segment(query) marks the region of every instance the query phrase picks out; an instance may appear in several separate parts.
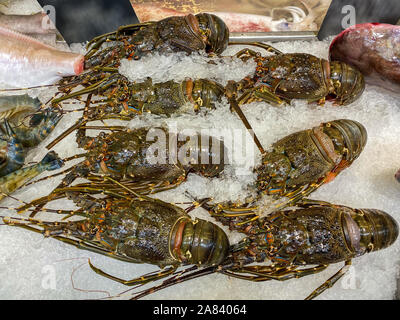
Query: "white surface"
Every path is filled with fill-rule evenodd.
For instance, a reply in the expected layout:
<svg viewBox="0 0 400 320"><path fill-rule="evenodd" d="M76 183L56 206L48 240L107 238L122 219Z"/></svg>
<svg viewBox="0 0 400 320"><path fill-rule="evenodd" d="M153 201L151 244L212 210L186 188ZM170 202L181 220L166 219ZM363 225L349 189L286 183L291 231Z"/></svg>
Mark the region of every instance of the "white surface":
<svg viewBox="0 0 400 320"><path fill-rule="evenodd" d="M355 207L381 209L391 214L400 222L399 201L400 184L394 180L394 174L400 166L398 150L398 138L400 134L400 103L396 97L381 89L368 86L360 99L351 105L343 107L307 105L303 102L296 102L291 106L278 108L262 103L254 103L244 107L244 111L265 148L275 141L291 133L315 126L322 122L336 119L347 118L361 122L368 130L368 142L359 159L348 169L343 172L331 183L322 187L312 194L312 198ZM53 239L46 239L41 235L13 227L0 226L0 299L93 299L105 297L105 293L74 290L71 277L75 286L86 291L95 290L108 291L112 296L129 288L91 272L86 259L90 258L94 265L113 275L128 279L156 270L157 266L129 264L78 249ZM217 274L197 279L174 286L151 295L145 299L303 299L338 270L343 264L334 264L322 273L291 281L255 283L231 278ZM318 299L393 299L396 289L396 279L398 275L400 240L390 248L355 259L350 273L333 287L321 295ZM152 75L154 81L181 80L186 76L212 78L225 84L228 79L239 80L255 67L251 62L245 66L240 62L214 65L206 64L204 57L179 55L179 57L153 57L123 64L121 72L137 79ZM246 184L254 181L252 175L234 176L235 166L231 166L222 178L209 180L192 175L178 189L156 195L164 200L177 202L190 200L183 195L186 190L196 197L212 196L217 200L236 199L246 193ZM218 128L243 129L242 125L235 114L230 113L227 104L223 103L216 111L196 116L188 115L167 119L168 124L177 121L184 128ZM282 52L305 52L327 58L329 42L293 42L273 44ZM46 194L59 183L60 179L56 178L29 187L15 193L15 197L26 201ZM44 146L72 124L79 115L73 114L64 118L50 137L38 148L30 153L27 161L40 161L46 152ZM63 158L81 152L76 148L74 133L54 148ZM160 125L160 118L150 115L132 121L131 126L151 124ZM51 95L49 89L32 91L44 101ZM61 201L52 203L51 207L66 208L71 202ZM205 210L197 209L192 215L209 219ZM17 206L16 202L7 198L0 205ZM236 241L242 236L230 233L231 242ZM235 52L241 48L233 47L228 50L227 54ZM1 214L13 214L9 211L1 210ZM52 275L56 286L51 286Z"/></svg>

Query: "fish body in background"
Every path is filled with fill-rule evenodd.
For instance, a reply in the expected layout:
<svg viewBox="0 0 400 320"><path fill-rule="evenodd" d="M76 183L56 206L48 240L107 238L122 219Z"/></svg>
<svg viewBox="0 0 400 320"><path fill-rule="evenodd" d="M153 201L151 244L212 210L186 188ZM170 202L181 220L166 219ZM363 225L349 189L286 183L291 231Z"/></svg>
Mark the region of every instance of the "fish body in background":
<svg viewBox="0 0 400 320"><path fill-rule="evenodd" d="M356 67L364 74L367 83L385 88L395 92L399 92L400 86L400 26L396 25L376 23L365 23L353 26L345 30L336 37L332 42L330 48L330 59L341 61Z"/></svg>
<svg viewBox="0 0 400 320"><path fill-rule="evenodd" d="M254 14L214 11L209 11L205 10L204 12L216 15L224 21L230 32L259 32L282 31L316 30L317 30L317 25L313 22L315 17L312 13L306 14L301 8L290 6L281 8L279 10L287 12L292 18L290 22L285 19L275 19L271 16ZM136 15L140 22L157 21L170 16L183 16L189 13L164 7L155 4L141 3L132 3Z"/></svg>
<svg viewBox="0 0 400 320"><path fill-rule="evenodd" d="M34 34L55 34L57 31L54 25L49 18L46 13L41 12L31 15L8 15L0 13L0 24L14 31L22 33L27 35Z"/></svg>
<svg viewBox="0 0 400 320"><path fill-rule="evenodd" d="M0 82L1 82L13 87L20 88L53 84L65 76L79 75L83 71L84 65L84 56L82 55L58 50L50 46L44 44L30 37L8 29L0 25Z"/></svg>

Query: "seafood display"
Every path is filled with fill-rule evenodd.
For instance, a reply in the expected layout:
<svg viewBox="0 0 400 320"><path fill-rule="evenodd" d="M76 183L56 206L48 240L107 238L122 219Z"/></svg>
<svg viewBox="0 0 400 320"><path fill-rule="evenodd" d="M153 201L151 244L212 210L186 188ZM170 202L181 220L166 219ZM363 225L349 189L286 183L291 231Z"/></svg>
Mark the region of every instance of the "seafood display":
<svg viewBox="0 0 400 320"><path fill-rule="evenodd" d="M27 274L38 297L77 298L122 298L139 299L154 293L165 299L182 296L178 283L185 289L184 298L249 299L348 298L360 293L361 299L393 297L392 277L397 277L398 200L393 191L393 173L398 167L393 156L384 156L396 142L398 101L390 95L379 95L365 87L364 75L369 82L373 76L351 61L333 57L339 52L350 58L348 41L359 48L363 45L350 37L351 29L338 36L330 47L330 61L324 59L329 42L288 43L270 44L255 42L229 42L229 32L318 30L330 0L258 0L211 3L212 7L204 10L205 1L130 1L142 23L124 26L88 41L85 55L60 51L22 34L40 33L38 22L45 14L26 16L0 14L0 31L3 92L26 92L32 95L0 96L0 255L7 263L1 266L0 296L28 297L32 294L14 288L14 273ZM390 77L389 56L396 56L395 30L379 24L366 24L382 37L373 41L376 51L365 50L356 59L380 76ZM354 27L364 41L369 34L360 33L363 25ZM194 291L190 280L202 277ZM37 234L50 239L37 244ZM333 101L333 106L321 107L327 101ZM51 141L47 146L39 145L47 138ZM73 261L85 260L78 268ZM27 153L32 148L37 148L37 154ZM55 267L63 269L53 277ZM210 292L210 281L216 283ZM243 45L236 52L234 45Z"/></svg>
<svg viewBox="0 0 400 320"><path fill-rule="evenodd" d="M44 44L30 37L8 29L0 25L0 62L1 66L0 71L0 82L14 87L21 88L44 85L53 84L58 81L64 76L78 75L83 71L84 63L84 58L82 55L58 50L50 46Z"/></svg>
<svg viewBox="0 0 400 320"><path fill-rule="evenodd" d="M373 85L377 85L398 93L400 86L400 26L380 23L366 23L356 25L345 30L332 41L330 48L330 57L331 61L341 61L349 64L359 69L364 75L367 82Z"/></svg>
<svg viewBox="0 0 400 320"><path fill-rule="evenodd" d="M220 54L226 49L229 39L229 30L223 21L214 15L205 13L200 13L196 15L191 14L181 17L169 17L159 21L125 26L120 27L117 31L97 37L90 41L88 45L89 51L86 56L85 69L97 66L118 67L120 59L125 58L137 59L146 54L157 52L177 52L181 51L189 53L203 51L210 53ZM118 43L114 46L109 47L98 52L99 49L105 41L113 41Z"/></svg>
<svg viewBox="0 0 400 320"><path fill-rule="evenodd" d="M259 32L282 31L301 31L310 30L314 31L318 30L329 7L331 0L316 1L312 0L306 0L302 1L298 0L280 1L271 0L259 1L228 1L224 0L216 2L204 1L197 1L189 5L185 5L184 1L154 1L130 0L136 15L141 22L161 20L169 16L181 16L190 13L195 14L199 12L206 12L211 13L221 18L227 25L231 32Z"/></svg>
<svg viewBox="0 0 400 320"><path fill-rule="evenodd" d="M61 108L60 103L71 98L78 98L86 94L94 94L105 98L102 105L87 106L88 111L85 116L87 121L111 119L131 120L139 114L150 113L169 116L203 108L210 109L214 108L216 102L221 102L223 97L227 97L231 104L243 105L256 101L263 101L276 105L288 103L295 99L301 99L322 104L328 99L338 105L347 105L358 99L364 90L365 86L363 75L356 69L344 63L327 61L308 54L283 54L278 50L268 45L260 43L251 43L277 55L264 57L249 49L243 49L234 56L246 61L252 57L257 64L256 72L238 82L230 81L225 88L216 82L208 79L194 79L188 78L180 83L171 80L166 82L154 83L150 77L143 82L132 82L124 76L118 73L104 75L99 79L88 79L85 74L78 78L64 79L60 82L60 89L65 95L51 100L52 105ZM72 91L79 83L86 88L76 91ZM193 109L187 108L188 103L192 105ZM235 111L241 113L235 107L231 106ZM56 144L50 144L50 148Z"/></svg>
<svg viewBox="0 0 400 320"><path fill-rule="evenodd" d="M229 30L221 19L211 14L202 13L195 15L188 15L181 17L170 17L159 21L123 26L114 32L98 36L87 43L87 51L84 60L84 67L85 71L82 75L75 77L67 77L59 82L60 90L69 90L80 85L90 88L97 88L101 82L106 87L113 83L113 75L118 72L121 59L139 59L143 56L156 52L163 53L185 52L189 53L196 52L201 52L220 54L227 48L229 39ZM101 48L104 43L108 44L105 48Z"/></svg>
<svg viewBox="0 0 400 320"><path fill-rule="evenodd" d="M113 195L100 200L90 195L94 190L76 187L65 188L65 195L74 201L80 208L74 211L54 210L58 213L84 216L85 220L66 222L49 222L32 219L2 217L5 223L12 226L17 226L40 233L83 249L110 256L127 262L155 264L164 269L160 272L142 276L131 280L123 280L113 276L95 267L89 262L92 269L98 274L130 286L151 282L172 275L179 265L195 264L205 268L192 274L183 275L185 272L160 285L144 291L134 298L142 297L155 291L189 279L216 272L250 281L286 280L307 276L323 271L329 264L345 262L345 266L306 298L313 299L337 282L347 271L353 258L388 247L397 239L399 231L397 222L388 214L382 211L373 209L356 209L324 203L313 202L303 204L304 208L281 211L259 220L256 224L249 224L245 230L246 237L230 247L228 239L223 230L210 222L202 220L193 221L183 209L161 201L146 197L141 198ZM226 218L211 210L213 216L226 224ZM273 265L255 265L252 263L263 263L267 260L273 261ZM205 201L202 206L210 210ZM185 270L192 273L193 268Z"/></svg>
<svg viewBox="0 0 400 320"><path fill-rule="evenodd" d="M273 144L270 151L262 153L261 165L254 168L256 175L256 182L249 188L259 195L252 200L257 201L264 194L272 195L280 200L279 208L293 204L312 193L322 185L331 181L343 170L351 165L358 157L362 151L367 141L367 131L359 122L343 119L321 124L320 126L294 133L280 140ZM188 172L195 172L208 177L218 176L223 170L226 159L224 157L225 151L222 141L217 141L218 148L214 148L207 143L205 147L200 140L205 139L209 142L209 137L203 137L196 139L199 143L191 146L211 159L207 164L184 167L180 163L172 165L165 165L171 163L170 159L161 159L163 164L149 167L145 155L153 142L145 139L150 129L145 128L128 131L123 131L100 136L94 138L85 136L85 125L78 129L77 140L79 146L91 151L85 155L86 160L76 166L65 178L59 188L67 186L77 178L83 176L92 182L83 186L95 186L101 188L109 188L110 184L104 184L103 176L106 175L120 181L121 185L128 186L137 192L144 193L154 193L175 187L184 181ZM45 203L51 199L51 195L36 200L20 209L25 209L31 205L36 205ZM233 209L231 205L226 206L220 203L216 205L222 214L228 214ZM258 217L256 207L245 211L253 210L254 216ZM135 156L126 156L128 149ZM119 192L125 191L120 187L114 186ZM194 158L200 164L198 154ZM166 131L166 141L170 140ZM95 176L99 173L103 173L101 177ZM167 148L165 155L170 154ZM180 149L182 144L177 144Z"/></svg>
<svg viewBox="0 0 400 320"><path fill-rule="evenodd" d="M239 105L256 101L264 101L274 104L281 104L296 99L305 99L311 102L322 102L327 98L339 105L349 104L359 98L365 87L363 75L356 69L345 63L337 62L329 62L311 55L298 53L292 54L285 54L270 46L264 44L263 48L277 54L272 56L264 57L249 49L243 49L235 55L245 61L252 57L257 64L256 72L235 84L232 94L238 96ZM222 87L213 81L205 79L188 79L180 84L170 81L165 83L153 84L151 78L142 83L133 83L124 77L118 74L102 80L86 89L67 94L61 98L53 100L54 104L73 97L88 93L96 93L97 95L110 96L109 92L114 90L120 101L124 100L137 106L137 110L148 105L148 101L155 101L154 105L159 103L161 93L166 96L162 102L168 105L172 102L168 99L171 95L188 96L180 101L178 105L194 100L207 101L219 101L224 91ZM71 91L71 86L77 85L74 81L62 80L62 89ZM191 97L197 93L201 97ZM152 112L152 108L145 108ZM162 114L162 111L155 114Z"/></svg>

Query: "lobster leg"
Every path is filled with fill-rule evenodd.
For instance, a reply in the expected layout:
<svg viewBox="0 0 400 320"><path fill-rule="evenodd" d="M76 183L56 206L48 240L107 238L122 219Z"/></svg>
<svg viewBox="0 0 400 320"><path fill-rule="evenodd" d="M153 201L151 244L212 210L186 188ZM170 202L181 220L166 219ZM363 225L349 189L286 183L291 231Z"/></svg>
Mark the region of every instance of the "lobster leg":
<svg viewBox="0 0 400 320"><path fill-rule="evenodd" d="M235 58L236 57L240 59L244 62L248 61L251 58L255 58L259 56L260 54L261 53L252 50L248 48L246 48L239 51L235 54Z"/></svg>
<svg viewBox="0 0 400 320"><path fill-rule="evenodd" d="M269 52L279 55L283 54L282 52L275 48L267 44L260 42L229 42L229 45L248 45L262 48ZM247 48L243 50L247 50L257 53ZM241 51L243 51L242 49Z"/></svg>
<svg viewBox="0 0 400 320"><path fill-rule="evenodd" d="M311 268L297 269L297 267L288 267L274 271L274 268L268 267L266 269L259 271L252 271L258 269L249 269L249 267L245 267L241 269L233 271L235 272L225 270L221 273L231 276L245 280L260 282L262 281L275 280L284 281L295 278L299 278L320 272L327 268L329 265L320 265ZM253 274L253 276L237 274L240 273L246 273Z"/></svg>
<svg viewBox="0 0 400 320"><path fill-rule="evenodd" d="M142 183L131 182L127 181L122 182L122 184L130 189L136 193L143 195L151 194L173 189L179 186L184 179L178 179L178 181L174 183L167 183L162 181L157 183L154 183L150 181ZM75 186L78 187L88 187L97 188L102 190L106 190L118 192L122 192L123 190L121 187L114 184L106 183L105 184L104 179L100 179L99 176L94 176L88 175L87 179L93 182L89 183L84 183Z"/></svg>
<svg viewBox="0 0 400 320"><path fill-rule="evenodd" d="M95 92L97 90L105 90L111 86L117 83L118 79L122 77L118 74L117 77L110 75L102 80L95 83L81 90L63 96L59 98L53 100L51 104L56 105L65 100L76 97Z"/></svg>
<svg viewBox="0 0 400 320"><path fill-rule="evenodd" d="M61 189L69 185L76 179L80 176L84 176L87 175L87 169L84 165L80 166L79 165L66 175L62 181L57 187L56 189L52 191L49 195L35 200L25 205L18 208L18 212L22 212L33 206L37 206L35 210L30 214L31 219L42 209L45 204L49 202L63 197L59 195Z"/></svg>
<svg viewBox="0 0 400 320"><path fill-rule="evenodd" d="M130 198L125 194L120 193L122 192L115 192L111 190L107 190L104 186L100 185L92 186L93 185L87 186L86 184L69 187L68 186L73 180L69 183L68 176L70 175L74 180L80 176L73 172L70 172L64 179L61 183L50 195L34 200L27 204L16 209L18 212L22 212L33 206L37 206L30 216L32 218L37 212L41 211L44 205L51 201L66 197L68 192L76 192L90 194L97 194L108 195L113 196L119 198ZM139 196L136 192L134 196L142 197L142 195ZM120 191L120 189L117 190Z"/></svg>
<svg viewBox="0 0 400 320"><path fill-rule="evenodd" d="M38 220L32 219L23 219L19 218L19 220L23 220L25 222L18 221L17 222L15 218L3 217L3 222L6 224L16 226L31 231L42 234L47 237L50 237L63 242L74 246L79 249L82 249L101 254L120 260L130 262L136 262L127 257L115 254L114 252L107 248L102 247L98 242L87 240L77 240L69 238L62 235L66 234L63 228L68 222L43 222Z"/></svg>
<svg viewBox="0 0 400 320"><path fill-rule="evenodd" d="M309 185L305 188L303 189L299 188L283 195L284 197L288 197L289 199L285 201L281 202L274 207L277 209L282 209L294 204L295 204L303 199L319 188L321 185L325 183L325 179L324 178L321 182L317 183L313 183Z"/></svg>
<svg viewBox="0 0 400 320"><path fill-rule="evenodd" d="M89 59L98 51L102 44L108 41L115 41L117 40L116 36L116 32L109 32L111 33L104 34L97 37L96 37L89 42L86 47L89 51L87 52L85 56L85 60ZM89 49L90 46L90 51Z"/></svg>
<svg viewBox="0 0 400 320"><path fill-rule="evenodd" d="M254 101L263 101L275 105L279 106L285 103L281 98L274 93L273 92L269 87L265 86L261 86L261 87L254 88L246 90L238 99L238 104L241 105L253 102Z"/></svg>
<svg viewBox="0 0 400 320"><path fill-rule="evenodd" d="M112 280L123 284L129 286L144 284L148 283L149 282L156 281L172 274L176 271L177 267L172 267L168 268L165 270L161 270L160 272L146 276L142 276L134 279L128 280L124 280L111 275L94 266L93 265L89 259L89 265L93 271L102 276Z"/></svg>
<svg viewBox="0 0 400 320"><path fill-rule="evenodd" d="M307 297L306 296L306 300L309 300L313 299L319 295L326 290L332 287L340 278L344 276L344 275L349 269L351 265L351 260L347 260L349 261L346 261L344 266L335 274L330 278L322 285L315 290Z"/></svg>
<svg viewBox="0 0 400 320"><path fill-rule="evenodd" d="M262 154L266 153L261 143L256 135L253 130L250 124L239 106L237 101L236 98L236 83L233 81L229 81L226 87L226 95L229 103L231 107L238 115L244 124L246 128L252 136L255 143Z"/></svg>

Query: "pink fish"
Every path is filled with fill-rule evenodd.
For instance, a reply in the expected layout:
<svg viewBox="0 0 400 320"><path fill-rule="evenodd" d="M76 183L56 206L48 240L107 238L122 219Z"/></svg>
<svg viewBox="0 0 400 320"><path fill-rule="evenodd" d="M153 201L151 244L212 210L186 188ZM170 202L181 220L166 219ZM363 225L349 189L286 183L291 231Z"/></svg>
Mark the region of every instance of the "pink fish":
<svg viewBox="0 0 400 320"><path fill-rule="evenodd" d="M0 14L0 24L6 26L8 29L25 34L56 34L56 28L47 15L47 14L41 12L36 14L30 15L10 15Z"/></svg>
<svg viewBox="0 0 400 320"><path fill-rule="evenodd" d="M358 68L364 74L366 81L371 84L381 86L395 92L399 92L400 86L400 26L388 24L374 23L365 23L356 25L345 30L332 41L330 48L330 59L342 61Z"/></svg>
<svg viewBox="0 0 400 320"><path fill-rule="evenodd" d="M8 29L4 26L0 26L0 82L13 87L19 88L53 84L65 76L78 75L83 71L84 65L84 56L74 53L61 51L40 42L30 37Z"/></svg>

